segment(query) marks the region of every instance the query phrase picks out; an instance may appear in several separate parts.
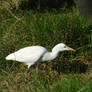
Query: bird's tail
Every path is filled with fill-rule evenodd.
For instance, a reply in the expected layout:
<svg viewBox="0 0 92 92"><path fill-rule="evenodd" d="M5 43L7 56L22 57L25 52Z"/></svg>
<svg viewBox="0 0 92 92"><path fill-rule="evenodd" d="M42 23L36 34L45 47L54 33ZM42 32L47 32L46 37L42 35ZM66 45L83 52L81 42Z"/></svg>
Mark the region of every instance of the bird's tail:
<svg viewBox="0 0 92 92"><path fill-rule="evenodd" d="M16 58L14 54L14 53L10 54L6 57L6 60L16 60Z"/></svg>

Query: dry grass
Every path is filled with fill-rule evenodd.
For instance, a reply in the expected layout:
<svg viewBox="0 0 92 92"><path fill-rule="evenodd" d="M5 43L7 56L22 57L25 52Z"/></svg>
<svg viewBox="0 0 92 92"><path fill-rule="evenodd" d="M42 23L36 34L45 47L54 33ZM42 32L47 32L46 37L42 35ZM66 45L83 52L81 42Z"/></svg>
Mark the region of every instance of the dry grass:
<svg viewBox="0 0 92 92"><path fill-rule="evenodd" d="M56 14L52 12L38 13L34 13L31 11L25 12L27 13L19 12L15 12L10 9L9 10L5 9L0 9L0 14L1 12L0 18L1 22L0 23L1 27L0 28L0 75L0 91L3 92L54 92L61 92L61 88L63 92L76 92L82 90L86 92L90 92L92 88L91 84L92 84L91 80L92 76L91 71L87 72L90 68L92 65L91 60L92 62L91 41L91 37L92 33L90 30L92 29L91 24L88 20L82 17L76 9L75 9L71 12L67 12L63 13L61 12ZM8 61L6 63L5 57L9 54L23 47L31 45L40 45L45 46L50 52L52 48L52 47L58 43L63 42L72 47L76 49L76 53L68 52L62 52L59 57L51 62L46 62L42 64L40 64L38 73L35 72L35 68L31 67L29 73L26 67L22 64L16 62Z"/></svg>

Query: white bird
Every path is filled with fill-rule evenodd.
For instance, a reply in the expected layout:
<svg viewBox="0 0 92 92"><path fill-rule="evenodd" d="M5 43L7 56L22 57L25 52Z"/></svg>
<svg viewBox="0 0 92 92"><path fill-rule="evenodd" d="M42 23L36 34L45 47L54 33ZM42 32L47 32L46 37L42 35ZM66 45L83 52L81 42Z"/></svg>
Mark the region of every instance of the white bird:
<svg viewBox="0 0 92 92"><path fill-rule="evenodd" d="M55 59L58 55L59 53L59 52L67 50L75 51L75 50L69 47L62 43L60 43L56 45L52 50L52 52L48 52L48 51L45 47L39 46L31 46L23 48L13 53L12 53L6 57L6 60L12 60L20 62L23 62L26 66L27 64L29 69L30 67L30 66L39 62L42 62Z"/></svg>

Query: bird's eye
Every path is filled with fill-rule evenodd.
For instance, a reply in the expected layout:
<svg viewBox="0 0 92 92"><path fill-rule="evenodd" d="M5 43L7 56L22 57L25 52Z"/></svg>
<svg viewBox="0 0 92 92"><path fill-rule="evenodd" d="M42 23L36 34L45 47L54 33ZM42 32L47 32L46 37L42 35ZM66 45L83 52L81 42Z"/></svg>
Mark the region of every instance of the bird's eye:
<svg viewBox="0 0 92 92"><path fill-rule="evenodd" d="M66 48L66 46L63 47Z"/></svg>

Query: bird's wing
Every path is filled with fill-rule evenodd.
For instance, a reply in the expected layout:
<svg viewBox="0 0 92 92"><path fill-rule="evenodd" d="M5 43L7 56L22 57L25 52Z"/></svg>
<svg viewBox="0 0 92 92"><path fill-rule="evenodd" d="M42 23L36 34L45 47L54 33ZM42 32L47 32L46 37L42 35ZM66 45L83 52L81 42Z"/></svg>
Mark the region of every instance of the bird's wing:
<svg viewBox="0 0 92 92"><path fill-rule="evenodd" d="M15 53L16 61L23 62L28 62L32 63L37 61L41 58L39 57L43 57L41 56L45 53L43 52L46 52L46 49L39 47L30 47L32 48L28 47L23 49L22 49L16 52Z"/></svg>

